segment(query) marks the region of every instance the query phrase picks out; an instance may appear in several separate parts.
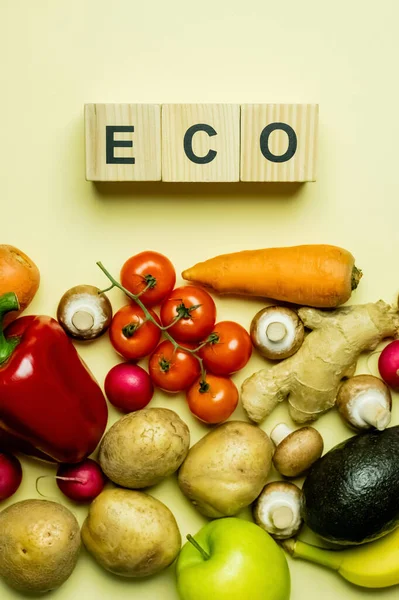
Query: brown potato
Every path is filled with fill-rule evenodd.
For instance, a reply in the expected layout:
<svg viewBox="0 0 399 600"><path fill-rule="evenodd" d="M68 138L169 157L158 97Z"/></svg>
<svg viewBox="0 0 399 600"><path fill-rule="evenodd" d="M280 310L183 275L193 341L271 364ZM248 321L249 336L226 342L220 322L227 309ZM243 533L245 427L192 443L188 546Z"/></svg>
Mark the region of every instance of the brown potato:
<svg viewBox="0 0 399 600"><path fill-rule="evenodd" d="M220 426L209 433L191 448L187 457L180 470L178 479L180 488L202 514L212 518L216 518L235 515L238 511L252 503L261 492L265 484L271 467L272 453L272 445L267 435L257 426L238 421L230 421Z"/></svg>

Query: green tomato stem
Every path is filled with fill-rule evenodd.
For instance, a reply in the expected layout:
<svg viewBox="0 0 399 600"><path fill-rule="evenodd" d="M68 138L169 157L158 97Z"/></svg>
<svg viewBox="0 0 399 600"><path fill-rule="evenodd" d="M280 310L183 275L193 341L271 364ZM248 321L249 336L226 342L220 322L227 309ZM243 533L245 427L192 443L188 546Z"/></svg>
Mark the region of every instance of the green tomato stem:
<svg viewBox="0 0 399 600"><path fill-rule="evenodd" d="M189 542L198 550L205 560L209 560L210 558L210 556L200 545L191 534L188 534L186 537Z"/></svg>

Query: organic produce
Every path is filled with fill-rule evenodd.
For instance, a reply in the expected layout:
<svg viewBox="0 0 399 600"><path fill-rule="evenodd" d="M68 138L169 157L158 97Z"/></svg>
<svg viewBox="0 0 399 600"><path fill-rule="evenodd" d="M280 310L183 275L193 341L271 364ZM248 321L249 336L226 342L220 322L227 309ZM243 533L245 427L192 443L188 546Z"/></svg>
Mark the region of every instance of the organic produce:
<svg viewBox="0 0 399 600"><path fill-rule="evenodd" d="M85 341L97 338L106 332L112 320L112 307L109 300L105 294L101 293L97 287L90 285L78 285L65 292L60 301L57 310L57 319L60 324L68 335L75 339Z"/></svg>
<svg viewBox="0 0 399 600"><path fill-rule="evenodd" d="M166 568L174 561L180 550L181 544L181 536L173 514L162 502L142 492L118 489L103 491L93 502L82 528L82 539L87 549L101 566L114 574L126 577L143 577L153 575Z"/></svg>
<svg viewBox="0 0 399 600"><path fill-rule="evenodd" d="M386 384L380 379L371 375L359 375L350 378L342 384L338 394L336 403L338 411L346 422L353 428L357 430L366 430L372 428L383 430L389 425L391 418L391 414L392 400L390 391Z"/></svg>
<svg viewBox="0 0 399 600"><path fill-rule="evenodd" d="M210 287L219 292L265 297L286 302L323 308L332 308L344 303L350 298L352 292L357 286L361 277L361 273L354 264L354 257L344 249L328 245L305 245L299 246L245 251L222 255L197 264L181 273L184 279Z"/></svg>
<svg viewBox="0 0 399 600"><path fill-rule="evenodd" d="M287 358L297 352L304 340L304 326L298 315L294 310L280 306L271 306L263 309L256 314L251 323L250 333L252 342L261 355L270 360L279 360Z"/></svg>
<svg viewBox="0 0 399 600"><path fill-rule="evenodd" d="M314 329L306 338L302 346L295 355L270 368L263 369L243 382L241 398L244 408L251 419L256 422L260 422L271 413L279 402L288 399L290 413L293 420L300 423L316 419L335 404L337 394L342 379L353 375L358 357L362 351L373 350L383 338L395 336L399 327L399 313L383 301L370 304L344 307L333 311L321 311L310 308L300 308L298 313L306 328Z"/></svg>
<svg viewBox="0 0 399 600"><path fill-rule="evenodd" d="M140 411L128 414L121 418L106 432L100 446L99 455L99 460L104 473L115 483L127 488L138 489L154 485L177 470L188 453L190 441L190 434L187 426L174 411L162 408L147 408Z"/></svg>
<svg viewBox="0 0 399 600"><path fill-rule="evenodd" d="M238 390L232 380L224 377L216 376L212 374L207 374L205 382L201 377L188 389L186 395L189 408L192 413L198 418L206 423L217 424L222 422L229 418L233 413L237 406L239 398Z"/></svg>
<svg viewBox="0 0 399 600"><path fill-rule="evenodd" d="M6 326L18 317L20 313L24 311L31 302L38 289L40 281L40 274L38 269L34 262L24 253L13 246L2 244L0 246L0 296L10 292L14 292L18 299L18 304L17 308L5 315L4 326Z"/></svg>
<svg viewBox="0 0 399 600"><path fill-rule="evenodd" d="M301 509L302 491L294 483L277 481L266 485L254 504L253 509L253 513L256 524L266 531L276 539L287 539L297 534L303 525L303 520L300 513Z"/></svg>
<svg viewBox="0 0 399 600"><path fill-rule="evenodd" d="M199 362L192 352L187 351L180 347L176 349L170 340L164 340L154 351L149 360L149 370L150 376L155 386L167 392L176 392L183 391L192 385L196 379L200 376L201 371Z"/></svg>
<svg viewBox="0 0 399 600"><path fill-rule="evenodd" d="M396 530L377 540L364 545L340 550L329 550L310 545L299 540L291 539L282 543L283 547L293 558L302 558L311 562L322 565L338 572L343 578L356 585L368 588L383 588L399 584L399 527Z"/></svg>
<svg viewBox="0 0 399 600"><path fill-rule="evenodd" d="M4 500L12 496L18 489L22 480L22 468L19 460L13 455L4 453L0 451L0 501Z"/></svg>
<svg viewBox="0 0 399 600"><path fill-rule="evenodd" d="M44 500L27 500L11 505L0 513L0 574L7 584L21 592L38 594L58 588L69 578L77 563L81 543L79 525L72 513L66 508L60 504Z"/></svg>
<svg viewBox="0 0 399 600"><path fill-rule="evenodd" d="M387 385L395 391L399 391L399 340L394 340L385 347L379 356L378 367L380 375Z"/></svg>
<svg viewBox="0 0 399 600"><path fill-rule="evenodd" d="M260 493L265 484L271 467L272 451L272 445L267 435L259 428L246 422L234 421L229 421L208 433L191 448L179 472L178 482L182 491L199 511L206 516L216 518L234 515L254 501Z"/></svg>
<svg viewBox="0 0 399 600"><path fill-rule="evenodd" d="M169 259L160 253L152 251L144 251L128 259L122 267L120 275L121 283L127 290L135 295L140 295L141 300L145 306L150 307L154 306L162 302L172 291L174 287L176 279L175 269Z"/></svg>
<svg viewBox="0 0 399 600"><path fill-rule="evenodd" d="M90 502L99 495L102 491L106 482L106 478L99 465L93 459L86 459L80 463L75 465L69 465L63 464L59 466L56 478L58 487L65 496L77 502Z"/></svg>
<svg viewBox="0 0 399 600"><path fill-rule="evenodd" d="M95 449L105 429L107 422L107 406L102 391L80 358L71 341L56 320L46 316L24 316L15 321L7 328L5 336L0 333L0 385L1 389L0 418L0 446L9 450L13 447L29 454L61 462L73 463L81 461ZM15 294L10 293L0 297L0 322L5 314L19 306Z"/></svg>
<svg viewBox="0 0 399 600"><path fill-rule="evenodd" d="M252 523L235 518L228 518L208 523L194 537L188 536L190 541L184 545L178 559L176 568L178 592L181 600L245 600L290 600L290 577L287 563L283 552L267 533Z"/></svg>
<svg viewBox="0 0 399 600"><path fill-rule="evenodd" d="M284 423L280 423L273 428L270 437L276 447L273 457L273 462L274 466L278 472L287 477L296 477L302 474L309 469L314 462L320 458L323 452L324 444L323 439L319 432L312 427L303 427L295 431L290 428Z"/></svg>
<svg viewBox="0 0 399 600"><path fill-rule="evenodd" d="M314 464L304 483L303 490L304 498L302 510L305 523L316 533L326 540L343 544L360 544L378 538L394 529L399 523L399 425L380 431L372 431L357 435L336 446Z"/></svg>
<svg viewBox="0 0 399 600"><path fill-rule="evenodd" d="M175 289L166 297L161 306L160 313L161 321L164 327L168 327L169 334L176 340L184 342L193 342L202 340L211 334L215 324L216 316L216 306L211 296L203 289L193 286L184 286Z"/></svg>
<svg viewBox="0 0 399 600"><path fill-rule="evenodd" d="M238 371L244 367L251 357L252 349L251 338L245 329L237 323L230 321L223 321L216 324L213 330L200 350L199 354L203 360L205 369L216 375L227 376Z"/></svg>
<svg viewBox="0 0 399 600"><path fill-rule="evenodd" d="M144 369L139 366L132 363L122 363L112 367L105 378L104 387L105 393L109 401L120 410L127 413L141 409L148 405L152 398L154 390L150 376Z"/></svg>
<svg viewBox="0 0 399 600"><path fill-rule="evenodd" d="M129 304L123 307L116 312L112 321L109 332L110 340L115 350L126 359L131 360L138 360L145 357L153 351L158 344L161 336L161 331L159 327L152 322L146 319L145 313L140 307ZM155 312L150 310L150 314L155 321L159 324L159 319Z"/></svg>

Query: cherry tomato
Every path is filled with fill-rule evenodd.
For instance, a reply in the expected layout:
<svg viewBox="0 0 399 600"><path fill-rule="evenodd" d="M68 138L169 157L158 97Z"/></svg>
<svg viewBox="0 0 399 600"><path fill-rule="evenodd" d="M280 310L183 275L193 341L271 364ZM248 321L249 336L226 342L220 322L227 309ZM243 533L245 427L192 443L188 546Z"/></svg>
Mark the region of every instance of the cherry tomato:
<svg viewBox="0 0 399 600"><path fill-rule="evenodd" d="M150 321L145 322L145 316L143 311L140 307L130 304L123 307L115 313L109 331L110 340L115 350L125 358L131 360L138 360L150 354L155 348L159 342L161 335L161 331L155 324ZM151 315L159 324L159 319L155 312L149 310Z"/></svg>
<svg viewBox="0 0 399 600"><path fill-rule="evenodd" d="M252 352L252 344L250 336L246 330L239 324L231 321L223 321L215 325L213 331L208 338L207 344L198 352L204 362L205 369L217 375L227 376L241 369L247 364Z"/></svg>
<svg viewBox="0 0 399 600"><path fill-rule="evenodd" d="M234 411L238 403L239 394L237 388L231 379L217 376L210 374L206 374L206 382L201 381L201 377L186 391L186 396L190 410L197 418L207 423L216 424L225 421Z"/></svg>
<svg viewBox="0 0 399 600"><path fill-rule="evenodd" d="M200 374L200 368L199 361L191 354L181 349L176 350L170 341L163 341L155 350L149 360L149 372L154 385L163 390L170 392L177 392L182 391L190 387Z"/></svg>
<svg viewBox="0 0 399 600"><path fill-rule="evenodd" d="M212 298L204 289L194 286L184 286L175 289L164 301L159 312L163 326L169 326L177 317L181 318L167 330L175 340L186 342L198 341L205 338L212 332L216 318L216 307Z"/></svg>
<svg viewBox="0 0 399 600"><path fill-rule="evenodd" d="M144 251L128 259L122 267L120 277L122 285L132 293L136 295L140 294L140 298L145 306L154 306L162 302L170 293L173 289L175 284L176 278L175 270L170 260L162 254L152 251ZM148 288L144 293L143 290L148 286Z"/></svg>

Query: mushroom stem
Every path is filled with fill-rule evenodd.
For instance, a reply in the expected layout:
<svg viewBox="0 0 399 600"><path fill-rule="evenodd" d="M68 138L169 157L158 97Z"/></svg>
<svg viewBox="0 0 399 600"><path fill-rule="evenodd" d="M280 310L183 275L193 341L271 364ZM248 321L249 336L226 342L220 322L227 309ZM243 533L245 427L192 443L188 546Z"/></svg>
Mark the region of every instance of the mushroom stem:
<svg viewBox="0 0 399 600"><path fill-rule="evenodd" d="M292 509L288 506L277 506L270 509L270 518L272 522L277 529L285 529L290 527L293 523L294 519L294 515Z"/></svg>
<svg viewBox="0 0 399 600"><path fill-rule="evenodd" d="M93 327L94 323L94 318L92 314L85 310L77 310L71 318L72 323L78 331L83 332L89 331Z"/></svg>
<svg viewBox="0 0 399 600"><path fill-rule="evenodd" d="M271 323L267 326L266 333L269 340L273 342L279 342L283 340L287 334L287 330L285 325L282 322L276 321Z"/></svg>
<svg viewBox="0 0 399 600"><path fill-rule="evenodd" d="M376 398L374 394L370 396L366 395L358 399L358 409L359 417L365 421L369 425L381 431L387 427L391 419L391 414L388 408Z"/></svg>
<svg viewBox="0 0 399 600"><path fill-rule="evenodd" d="M271 432L270 437L275 446L278 446L287 436L291 434L294 430L292 429L284 423L279 423L281 424L276 425Z"/></svg>

